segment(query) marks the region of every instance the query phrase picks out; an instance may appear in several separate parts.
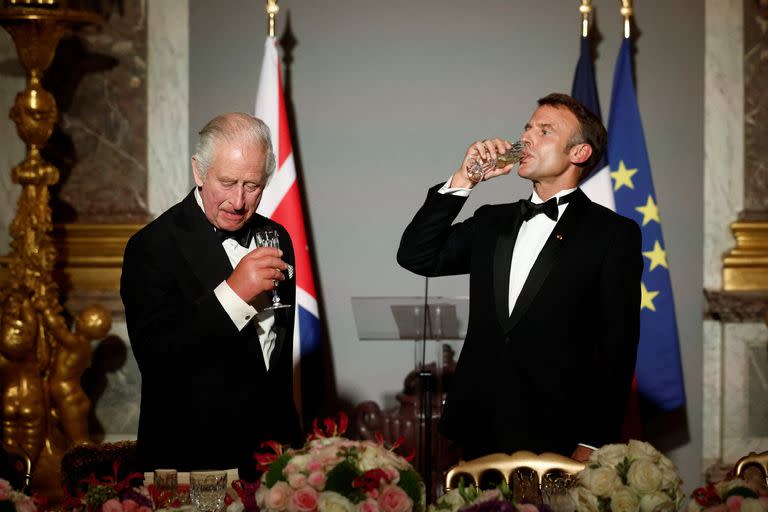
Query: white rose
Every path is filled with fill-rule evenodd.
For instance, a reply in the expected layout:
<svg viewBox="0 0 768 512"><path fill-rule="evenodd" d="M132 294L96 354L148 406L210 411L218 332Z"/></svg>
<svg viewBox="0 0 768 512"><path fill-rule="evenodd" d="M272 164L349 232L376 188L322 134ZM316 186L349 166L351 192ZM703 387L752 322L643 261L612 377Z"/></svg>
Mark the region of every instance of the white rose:
<svg viewBox="0 0 768 512"><path fill-rule="evenodd" d="M584 487L576 487L571 489L569 493L573 501L578 512L599 512L598 498Z"/></svg>
<svg viewBox="0 0 768 512"><path fill-rule="evenodd" d="M354 512L354 505L346 498L340 494L330 491L326 491L319 494L318 501L318 512Z"/></svg>
<svg viewBox="0 0 768 512"><path fill-rule="evenodd" d="M643 495L640 500L640 512L661 512L665 511L672 512L676 509L675 505L668 495L667 495L662 492L656 492ZM696 500L692 500L694 504Z"/></svg>
<svg viewBox="0 0 768 512"><path fill-rule="evenodd" d="M633 489L642 494L655 492L660 489L662 477L660 469L653 463L647 460L640 459L633 462L630 467L627 474L627 482Z"/></svg>
<svg viewBox="0 0 768 512"><path fill-rule="evenodd" d="M580 473L579 478L582 485L597 496L607 497L616 489L622 485L619 477L615 470L610 467L600 467L596 468L587 468Z"/></svg>
<svg viewBox="0 0 768 512"><path fill-rule="evenodd" d="M436 505L430 505L430 510L437 510L436 506L440 506L439 510L444 511L445 509L440 505L448 505L451 512L456 512L460 508L466 504L465 500L460 494L458 489L453 489L441 497L438 501Z"/></svg>
<svg viewBox="0 0 768 512"><path fill-rule="evenodd" d="M701 512L702 508L702 506L697 503L695 499L691 499L688 504L686 508L686 512Z"/></svg>
<svg viewBox="0 0 768 512"><path fill-rule="evenodd" d="M675 471L659 465L660 470L661 474L661 489L676 489L681 485L682 481L677 472Z"/></svg>
<svg viewBox="0 0 768 512"><path fill-rule="evenodd" d="M242 512L246 509L245 508L243 504L240 500L236 500L238 501L234 501L226 508L226 512Z"/></svg>
<svg viewBox="0 0 768 512"><path fill-rule="evenodd" d="M309 455L301 454L302 455L297 455L293 457L289 460L289 464L291 464L297 467L302 471L305 470L310 458Z"/></svg>
<svg viewBox="0 0 768 512"><path fill-rule="evenodd" d="M628 453L631 458L639 460L644 459L649 459L655 463L659 461L661 457L661 453L657 450L649 443L636 440L630 440L628 444Z"/></svg>
<svg viewBox="0 0 768 512"><path fill-rule="evenodd" d="M740 512L765 512L765 509L762 504L758 499L752 498L745 498L742 502Z"/></svg>
<svg viewBox="0 0 768 512"><path fill-rule="evenodd" d="M615 490L610 497L610 507L612 512L638 512L639 504L636 494L627 487L623 486Z"/></svg>
<svg viewBox="0 0 768 512"><path fill-rule="evenodd" d="M614 467L624 460L624 458L628 456L628 452L627 445L621 444L609 444L602 447L591 455L595 457L595 462L603 466L610 466Z"/></svg>

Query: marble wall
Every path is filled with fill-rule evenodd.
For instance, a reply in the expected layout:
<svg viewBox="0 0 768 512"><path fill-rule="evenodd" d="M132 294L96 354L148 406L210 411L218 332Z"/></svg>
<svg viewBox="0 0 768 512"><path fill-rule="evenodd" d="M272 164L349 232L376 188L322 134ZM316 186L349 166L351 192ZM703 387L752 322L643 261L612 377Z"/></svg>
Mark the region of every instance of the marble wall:
<svg viewBox="0 0 768 512"><path fill-rule="evenodd" d="M737 220L768 220L768 147L765 143L768 133L768 94L764 86L768 70L768 19L760 15L757 3L750 0L708 0L706 6L705 81L705 205L704 286L707 299L703 336L703 377L702 454L705 468L717 464L731 464L751 451L768 451L768 347L768 328L764 322L765 295L722 292L722 256L736 244L728 225Z"/></svg>

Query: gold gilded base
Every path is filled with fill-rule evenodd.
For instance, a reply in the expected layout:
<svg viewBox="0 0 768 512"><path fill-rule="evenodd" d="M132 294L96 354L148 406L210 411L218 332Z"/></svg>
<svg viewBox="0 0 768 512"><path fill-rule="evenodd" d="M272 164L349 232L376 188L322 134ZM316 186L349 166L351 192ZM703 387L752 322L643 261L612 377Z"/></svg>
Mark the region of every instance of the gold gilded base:
<svg viewBox="0 0 768 512"><path fill-rule="evenodd" d="M736 245L723 259L723 289L727 291L755 291L768 290L768 221L737 221L730 225L736 241Z"/></svg>

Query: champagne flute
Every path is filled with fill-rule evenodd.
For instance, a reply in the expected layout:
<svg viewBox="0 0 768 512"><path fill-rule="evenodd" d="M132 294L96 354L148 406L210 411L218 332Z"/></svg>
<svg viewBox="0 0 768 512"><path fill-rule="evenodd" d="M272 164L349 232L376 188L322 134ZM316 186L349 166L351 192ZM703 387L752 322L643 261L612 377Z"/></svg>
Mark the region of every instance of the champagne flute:
<svg viewBox="0 0 768 512"><path fill-rule="evenodd" d="M502 154L497 154L496 158L489 158L485 159L480 156L473 157L468 160L465 168L468 179L474 183L478 183L483 180L486 173L494 169L501 168L519 162L525 156L525 145L520 141L513 143L511 148Z"/></svg>
<svg viewBox="0 0 768 512"><path fill-rule="evenodd" d="M259 230L254 233L254 238L258 247L271 247L279 249L279 234L275 229L269 228ZM282 303L277 291L277 282L275 282L275 287L272 291L272 305L265 308L266 309L277 309L290 307L290 305Z"/></svg>

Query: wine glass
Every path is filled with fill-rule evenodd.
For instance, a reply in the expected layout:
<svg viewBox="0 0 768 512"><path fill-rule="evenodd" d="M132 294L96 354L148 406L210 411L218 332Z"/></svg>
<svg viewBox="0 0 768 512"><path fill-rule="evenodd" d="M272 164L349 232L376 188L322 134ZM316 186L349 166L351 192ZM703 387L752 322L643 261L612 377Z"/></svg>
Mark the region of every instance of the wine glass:
<svg viewBox="0 0 768 512"><path fill-rule="evenodd" d="M520 141L513 143L511 148L502 154L497 154L496 158L483 158L480 156L471 157L467 162L466 169L467 178L474 183L478 183L483 180L486 173L497 168L502 168L508 165L519 162L524 157L525 151L525 145Z"/></svg>
<svg viewBox="0 0 768 512"><path fill-rule="evenodd" d="M275 229L269 228L259 230L254 233L254 238L258 247L271 247L279 249L279 234ZM265 308L266 309L277 309L290 307L290 305L282 303L277 291L277 282L275 282L275 287L272 291L272 305Z"/></svg>
<svg viewBox="0 0 768 512"><path fill-rule="evenodd" d="M163 508L167 508L173 504L178 498L178 484L177 471L174 469L155 469L153 483L154 491L155 507L159 509Z"/></svg>
<svg viewBox="0 0 768 512"><path fill-rule="evenodd" d="M226 471L192 471L190 474L190 498L198 512L217 512L223 510L227 486L227 475Z"/></svg>

